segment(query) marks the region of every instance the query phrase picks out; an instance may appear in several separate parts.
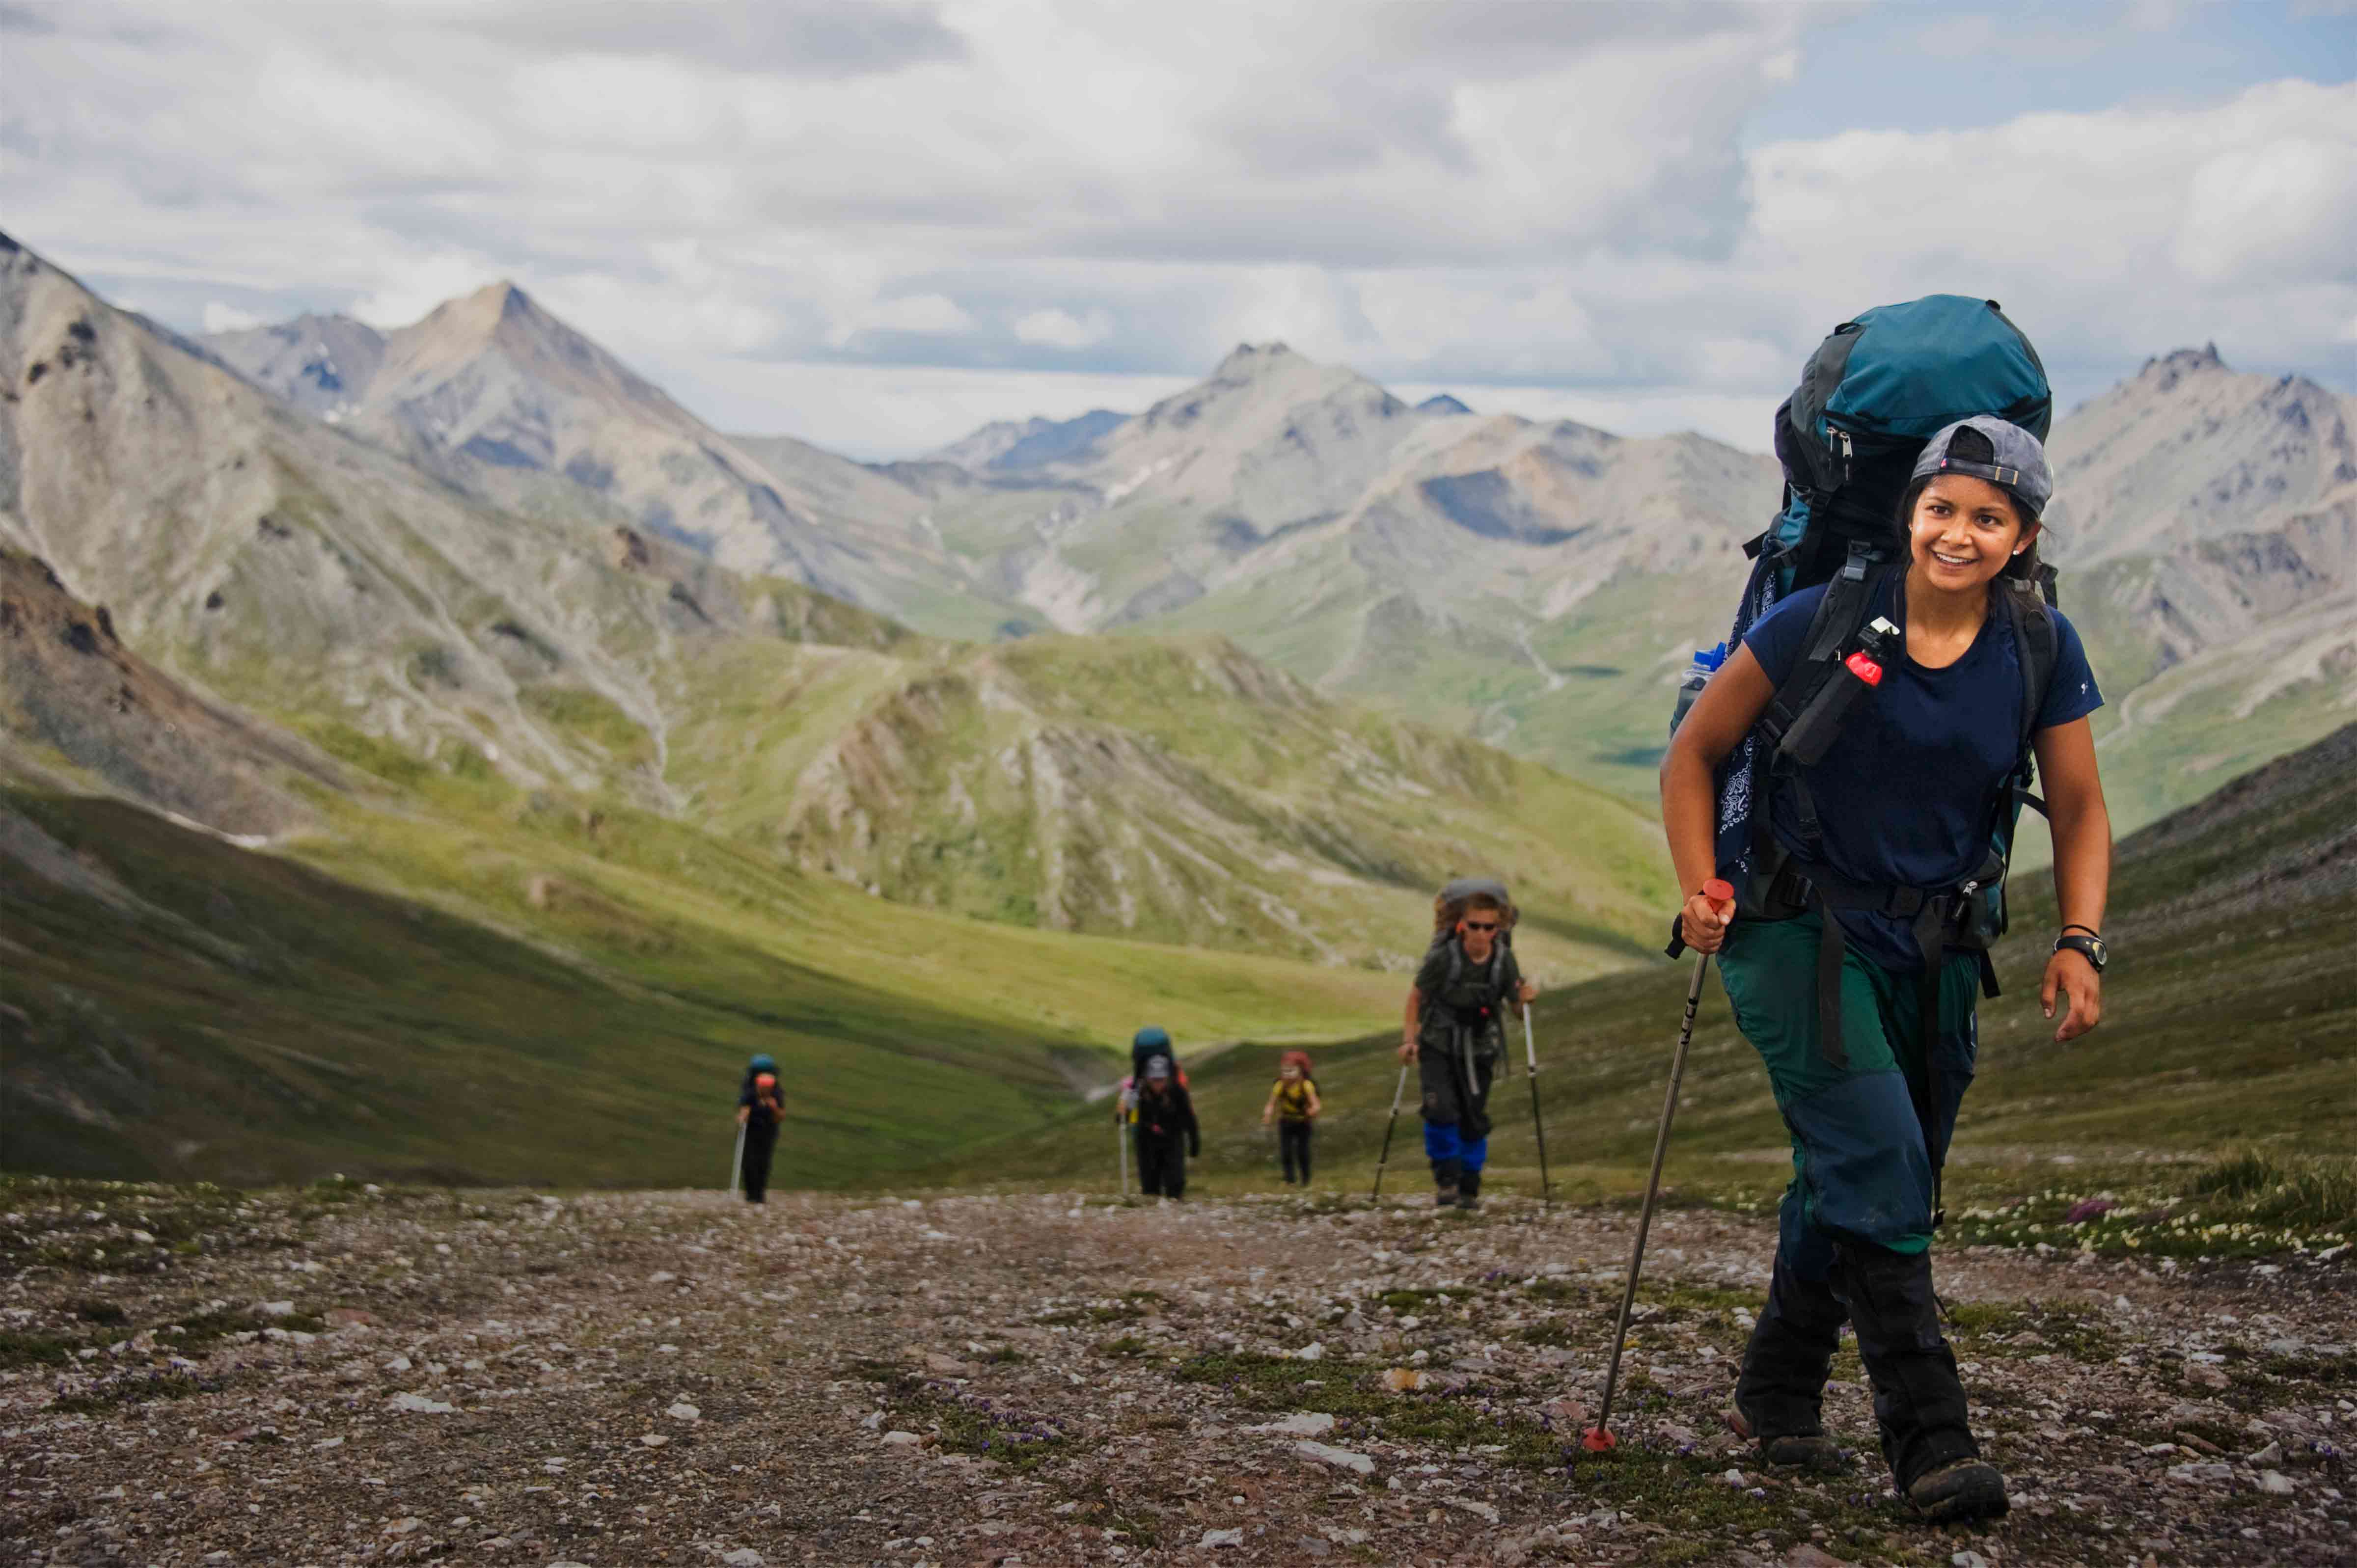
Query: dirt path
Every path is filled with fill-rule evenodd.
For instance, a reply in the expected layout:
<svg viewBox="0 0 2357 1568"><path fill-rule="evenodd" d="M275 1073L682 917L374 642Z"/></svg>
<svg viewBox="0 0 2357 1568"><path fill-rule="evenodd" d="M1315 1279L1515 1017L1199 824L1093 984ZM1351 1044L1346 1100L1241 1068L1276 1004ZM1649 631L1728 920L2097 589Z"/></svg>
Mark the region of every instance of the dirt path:
<svg viewBox="0 0 2357 1568"><path fill-rule="evenodd" d="M1986 1251L1944 1258L1942 1273L1986 1444L2018 1494L2012 1517L1982 1531L1923 1530L1886 1494L1855 1357L1837 1365L1828 1420L1860 1453L1848 1476L1803 1483L1761 1474L1717 1426L1771 1242L1762 1225L1711 1212L1671 1212L1658 1223L1619 1454L1567 1465L1561 1440L1595 1398L1631 1218L1621 1210L1318 1213L1290 1200L1126 1208L1045 1196L875 1202L790 1197L756 1211L713 1196L310 1193L256 1197L18 1187L1 1233L0 1560L36 1563L2271 1563L2357 1562L2348 1450L2357 1439L2356 1279L2342 1261L2201 1273Z"/></svg>

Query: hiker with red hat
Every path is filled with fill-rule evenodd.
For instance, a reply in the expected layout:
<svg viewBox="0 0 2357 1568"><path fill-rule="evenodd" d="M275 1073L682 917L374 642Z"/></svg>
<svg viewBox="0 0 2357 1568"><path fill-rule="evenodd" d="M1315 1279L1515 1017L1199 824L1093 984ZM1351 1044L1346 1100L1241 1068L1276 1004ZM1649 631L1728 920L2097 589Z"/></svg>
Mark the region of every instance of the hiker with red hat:
<svg viewBox="0 0 2357 1568"><path fill-rule="evenodd" d="M1287 1050L1281 1058L1279 1077L1264 1109L1263 1126L1275 1122L1278 1130L1283 1178L1288 1186L1295 1182L1297 1170L1300 1185L1308 1186L1310 1178L1310 1146L1312 1125L1323 1110L1311 1073L1310 1058L1302 1050Z"/></svg>

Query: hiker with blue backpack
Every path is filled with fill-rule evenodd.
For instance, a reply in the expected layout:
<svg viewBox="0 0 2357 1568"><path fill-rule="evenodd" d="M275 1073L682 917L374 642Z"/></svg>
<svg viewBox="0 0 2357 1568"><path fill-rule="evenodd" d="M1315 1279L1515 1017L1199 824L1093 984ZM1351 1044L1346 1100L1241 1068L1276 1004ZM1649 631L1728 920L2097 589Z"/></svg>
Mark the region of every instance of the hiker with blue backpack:
<svg viewBox="0 0 2357 1568"><path fill-rule="evenodd" d="M1976 997L1997 993L1987 948L2005 929L2003 881L2019 807L2038 803L2051 821L2060 924L2040 991L2062 1042L2099 1023L2111 834L2088 718L2103 699L2036 549L2052 482L2041 445L2051 403L2035 351L1991 302L1938 296L1867 313L1827 339L1778 419L1777 446L1788 476L1787 510L1762 541L1730 652L1681 715L1661 770L1664 824L1685 900L1672 943L1716 955L1738 1027L1761 1057L1793 1145L1795 1176L1782 1200L1772 1278L1735 1388L1728 1423L1770 1464L1828 1467L1841 1462L1820 1410L1841 1323L1850 1321L1871 1383L1882 1450L1900 1495L1932 1520L1995 1517L2007 1509L2003 1477L1979 1456L1954 1357L1941 1331L1929 1256L1949 1141L1976 1061ZM1702 895L1717 877L1737 890L1731 914Z"/></svg>
<svg viewBox="0 0 2357 1568"><path fill-rule="evenodd" d="M782 1101L774 1057L759 1053L750 1058L741 1085L737 1118L739 1126L738 1158L743 1197L748 1203L764 1205L775 1147L782 1120Z"/></svg>

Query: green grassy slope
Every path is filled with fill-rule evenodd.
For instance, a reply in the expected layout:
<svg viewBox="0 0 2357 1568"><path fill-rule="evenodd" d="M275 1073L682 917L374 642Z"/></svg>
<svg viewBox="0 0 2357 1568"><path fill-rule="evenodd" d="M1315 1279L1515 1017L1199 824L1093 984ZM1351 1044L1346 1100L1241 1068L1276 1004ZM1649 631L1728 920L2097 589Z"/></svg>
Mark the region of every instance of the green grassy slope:
<svg viewBox="0 0 2357 1568"><path fill-rule="evenodd" d="M1983 1004L1980 1070L1958 1132L1955 1186L1969 1192L1975 1165L2065 1155L2095 1170L2250 1144L2307 1154L2357 1154L2357 967L2348 963L2350 921L2356 917L2357 726L2350 726L2122 843L2108 930L2115 953L2100 1030L2067 1047L2056 1045L2034 997L2054 920L2050 877L2024 876L2016 932L1996 956L2007 995ZM1543 997L1535 1011L1549 1153L1560 1191L1625 1192L1642 1183L1690 967L1661 962ZM1707 1191L1767 1193L1785 1179L1785 1137L1754 1054L1735 1031L1716 981L1707 986L1678 1113L1670 1180ZM1318 1052L1318 1080L1330 1110L1318 1133L1323 1188L1366 1191L1398 1074L1395 1029ZM1194 1077L1208 1154L1198 1174L1211 1188L1273 1187L1275 1153L1257 1117L1274 1071L1274 1052L1239 1049L1205 1065ZM1090 1115L943 1163L928 1177L1112 1182L1111 1128ZM1512 1078L1495 1090L1494 1185L1535 1191L1536 1160L1518 1040ZM1411 1095L1393 1147L1387 1187L1418 1191L1426 1184Z"/></svg>
<svg viewBox="0 0 2357 1568"><path fill-rule="evenodd" d="M0 799L5 885L5 1165L17 1169L249 1180L429 1174L443 1179L699 1185L724 1176L736 1072L755 1049L780 1057L794 1104L780 1178L823 1186L902 1166L1048 1118L1083 1083L1111 1076L1114 1047L1150 1018L1189 1041L1370 1026L1395 1004L1383 975L1008 927L893 906L829 878L803 876L651 812L511 790L485 768L444 775L345 735L344 761L403 775L402 794L361 800L315 790L319 826L276 854L252 852L112 801L17 790Z"/></svg>
<svg viewBox="0 0 2357 1568"><path fill-rule="evenodd" d="M1456 621L1417 609L1403 596L1352 601L1346 585L1323 586L1315 594L1288 579L1254 584L1206 598L1157 621L1156 626L1224 632L1254 653L1336 694L1487 741L1653 811L1654 777L1677 680L1694 649L1723 639L1743 579L1738 571L1713 584L1686 577L1627 574L1602 585L1555 620L1540 622L1521 607L1501 602Z"/></svg>
<svg viewBox="0 0 2357 1568"><path fill-rule="evenodd" d="M1578 978L1633 962L1668 872L1647 817L1619 800L1495 749L1334 700L1211 638L1041 637L996 647L940 649L906 660L846 650L802 649L792 657L717 644L694 667L696 695L670 737L668 780L699 818L786 862L876 887L889 899L1008 922L1372 967L1404 967L1419 949L1432 887L1476 868L1507 874L1535 912L1531 961L1555 979Z"/></svg>

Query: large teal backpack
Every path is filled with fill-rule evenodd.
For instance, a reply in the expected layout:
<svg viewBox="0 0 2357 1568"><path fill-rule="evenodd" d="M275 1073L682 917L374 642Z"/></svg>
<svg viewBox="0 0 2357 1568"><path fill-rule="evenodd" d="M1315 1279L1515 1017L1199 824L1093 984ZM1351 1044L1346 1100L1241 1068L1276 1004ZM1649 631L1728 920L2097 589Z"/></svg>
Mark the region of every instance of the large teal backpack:
<svg viewBox="0 0 2357 1568"><path fill-rule="evenodd" d="M2029 340L1993 301L1937 294L1910 303L1875 307L1837 327L1809 359L1797 389L1777 413L1773 443L1786 478L1785 507L1746 552L1781 580L1780 596L1827 580L1845 564L1854 542L1903 560L1905 542L1894 512L1926 440L1945 425L1975 414L1995 414L2045 440L2051 419L2051 394L2041 363Z"/></svg>

